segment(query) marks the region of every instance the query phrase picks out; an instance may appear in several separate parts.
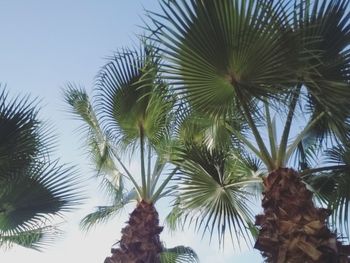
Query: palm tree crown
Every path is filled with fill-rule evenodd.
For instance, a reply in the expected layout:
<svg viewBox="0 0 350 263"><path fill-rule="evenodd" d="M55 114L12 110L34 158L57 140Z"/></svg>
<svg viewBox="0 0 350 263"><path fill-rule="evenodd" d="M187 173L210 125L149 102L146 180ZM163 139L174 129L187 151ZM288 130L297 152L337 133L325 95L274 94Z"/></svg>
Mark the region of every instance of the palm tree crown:
<svg viewBox="0 0 350 263"><path fill-rule="evenodd" d="M159 240L159 235L163 228L159 226L158 214L154 206L157 201L171 192L172 188L166 188L170 180L178 170L169 164L168 150L172 132L171 127L173 119L175 97L169 90L167 85L162 79L159 70L160 59L157 48L147 43L143 43L139 49L123 49L114 55L97 75L95 100L91 103L86 92L70 83L65 93L65 99L71 107L73 114L83 120L86 133L89 152L95 166L102 180L104 188L108 190L113 200L113 205L99 207L95 212L88 215L82 221L83 227L89 228L96 223L103 222L119 212L126 204L136 201L138 206L131 214L127 225L122 231L123 235L121 239L119 249L112 249L113 256L106 259L106 262L134 262L138 259L144 262L173 262L181 260L197 261L197 256L190 248L178 247L171 249L165 249ZM140 175L133 174L124 162L126 152L140 159Z"/></svg>

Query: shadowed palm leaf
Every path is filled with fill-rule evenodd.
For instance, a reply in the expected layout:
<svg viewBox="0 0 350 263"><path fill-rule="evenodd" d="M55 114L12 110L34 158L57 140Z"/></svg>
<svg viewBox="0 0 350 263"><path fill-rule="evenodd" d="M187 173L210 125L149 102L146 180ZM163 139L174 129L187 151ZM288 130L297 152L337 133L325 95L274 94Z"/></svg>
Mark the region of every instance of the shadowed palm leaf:
<svg viewBox="0 0 350 263"><path fill-rule="evenodd" d="M46 226L54 215L62 216L62 212L70 210L80 201L78 180L72 168L61 165L56 161L50 161L50 152L53 145L53 139L50 135L51 131L46 129L42 122L37 117L36 102L18 98L12 101L7 100L7 93L3 90L0 96L0 132L1 136L0 147L0 172L0 244L8 246L14 243L31 248L40 249L42 245L49 243L56 234L55 228Z"/></svg>
<svg viewBox="0 0 350 263"><path fill-rule="evenodd" d="M349 74L350 50L348 49L350 32L350 26L348 22L350 16L347 10L348 1L321 1L315 0L312 6L306 1L296 1L297 6L294 24L296 32L299 34L300 44L299 51L308 50L302 56L304 61L300 75L308 91L306 106L307 112L312 113L312 120L322 114L324 114L314 127L313 131L320 138L324 138L332 133L341 140L344 135L348 141L349 125L349 102L348 98L349 94L348 79Z"/></svg>
<svg viewBox="0 0 350 263"><path fill-rule="evenodd" d="M350 197L349 193L350 181L349 177L350 171L350 151L348 145L339 145L327 151L330 161L330 168L324 171L317 172L307 177L306 180L315 190L320 196L323 201L327 203L328 207L332 209L333 213L333 221L335 222L335 226L339 227L343 233L349 233L349 225Z"/></svg>
<svg viewBox="0 0 350 263"><path fill-rule="evenodd" d="M20 228L9 231L1 232L0 245L2 247L8 248L15 244L28 248L34 249L39 251L45 246L53 242L57 235L62 233L54 227L42 227L38 226L31 229L31 228L22 229Z"/></svg>
<svg viewBox="0 0 350 263"><path fill-rule="evenodd" d="M40 124L35 117L37 113L33 108L36 102L34 101L29 101L29 97L22 98L18 98L12 101L9 101L7 92L1 86L0 101L0 113L1 111L0 126L0 148L1 152L0 161L0 169L7 170L13 170L22 167L28 166L31 162L36 154L39 154L42 149L40 146L39 135Z"/></svg>

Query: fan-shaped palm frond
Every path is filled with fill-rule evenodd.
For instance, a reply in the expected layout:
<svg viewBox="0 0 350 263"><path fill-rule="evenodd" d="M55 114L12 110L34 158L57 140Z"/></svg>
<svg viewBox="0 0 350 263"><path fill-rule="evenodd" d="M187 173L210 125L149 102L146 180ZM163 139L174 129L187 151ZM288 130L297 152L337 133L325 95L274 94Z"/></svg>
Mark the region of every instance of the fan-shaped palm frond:
<svg viewBox="0 0 350 263"><path fill-rule="evenodd" d="M251 184L259 184L261 179L254 177L254 173L248 172L246 165L237 159L236 156L218 149L210 151L202 146L189 145L176 162L180 169L180 173L178 179L178 192L177 201L172 212L172 215L168 216L168 222L174 226L178 220L190 221L194 221L197 229L202 228L204 232L208 230L212 236L214 229L218 230L219 238L219 242L222 243L227 230L231 235L235 232L237 238L241 237L248 241L250 235L248 229L252 222L252 214L249 208L249 202L251 194L245 188Z"/></svg>
<svg viewBox="0 0 350 263"><path fill-rule="evenodd" d="M107 128L111 132L114 137L123 142L125 145L134 144L141 136L145 136L149 141L154 143L160 139L168 127L169 123L169 114L173 106L174 99L169 92L166 84L159 77L159 62L160 58L155 47L146 44L138 50L123 50L115 55L102 69L99 73L97 80L98 89L97 100L99 107L99 113Z"/></svg>
<svg viewBox="0 0 350 263"><path fill-rule="evenodd" d="M150 17L158 29L156 36L165 47L163 51L171 62L165 66L180 93L184 93L192 106L205 113L220 114L230 111L237 100L247 104L252 97L263 98L283 91L282 87L295 80L294 71L287 69L295 63L288 49L288 42L281 31L284 26L280 4L275 6L271 1L206 1L162 1L163 15L154 15Z"/></svg>
<svg viewBox="0 0 350 263"><path fill-rule="evenodd" d="M199 262L199 261L198 257L194 250L188 247L182 246L176 246L178 247L168 248L164 248L162 252L160 254L160 262L163 263L195 263Z"/></svg>

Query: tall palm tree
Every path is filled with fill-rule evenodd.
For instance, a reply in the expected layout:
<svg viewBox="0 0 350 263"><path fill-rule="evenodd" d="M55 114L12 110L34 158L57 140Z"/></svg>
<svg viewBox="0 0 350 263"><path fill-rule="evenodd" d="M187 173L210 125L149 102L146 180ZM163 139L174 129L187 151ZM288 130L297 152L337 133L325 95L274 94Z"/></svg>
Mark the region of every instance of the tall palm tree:
<svg viewBox="0 0 350 263"><path fill-rule="evenodd" d="M153 39L159 43L166 59L162 66L163 74L174 86L174 90L183 97L185 107L217 121L232 119L240 121L241 125L233 125L228 121L225 126L236 143L237 157L244 161L248 151L253 154L264 164L265 174L262 179L264 189L262 203L264 213L256 217L255 224L260 228L255 247L261 251L267 262L349 262L350 249L337 239L337 234L331 231L327 219L331 212L334 225L349 234L348 225L350 177L349 149L350 91L350 44L349 0L297 0L293 1L245 0L238 1L230 0L215 1L207 0L162 0L161 4L162 14L150 13L149 17L152 22L148 25L153 34ZM182 188L182 204L193 204L201 208L198 221L205 228L228 229L233 216L225 206L211 198L216 191L208 192L200 198L205 205L199 206L200 201L185 197L187 193L194 189ZM182 168L189 180L203 181L204 176L192 169L195 165L212 178L218 177L218 169L207 170L214 158L210 157L200 161L191 159L184 160ZM211 166L217 168L229 158L222 156ZM232 182L223 180L220 184L223 192L231 186ZM317 209L316 204L327 207ZM215 201L205 203L206 199ZM231 234L236 229L230 228Z"/></svg>
<svg viewBox="0 0 350 263"><path fill-rule="evenodd" d="M159 225L159 219L155 204L158 200L172 192L172 187L166 188L170 180L175 174L178 169L167 165L169 157L168 144L170 143L173 114L174 98L165 82L161 79L159 70L160 58L157 54L157 49L149 44L145 43L138 49L124 49L114 55L98 74L97 79L95 100L91 103L87 93L83 89L70 84L65 92L65 100L71 107L73 114L82 120L89 153L101 179L103 188L108 191L112 199L112 205L98 207L96 211L86 216L82 221L83 227L89 228L96 223L105 221L117 214L127 203L136 202L136 207L130 215L128 223L122 230L122 236L119 242L119 248L113 248L111 257L106 258L105 263L121 262L126 263L142 262L149 263L197 262L197 255L189 248L181 246L166 250L160 240L160 234L164 228ZM140 175L134 174L127 168L124 158L128 155L139 160L140 164Z"/></svg>
<svg viewBox="0 0 350 263"><path fill-rule="evenodd" d="M26 97L10 100L5 87L1 87L0 98L0 247L9 247L15 244L34 249L39 249L51 242L58 233L58 229L50 223L54 216L62 216L62 212L72 209L80 201L77 177L73 169L64 165L60 165L58 161L50 159L50 155L53 148L53 140L52 133L38 117L38 106L37 102Z"/></svg>

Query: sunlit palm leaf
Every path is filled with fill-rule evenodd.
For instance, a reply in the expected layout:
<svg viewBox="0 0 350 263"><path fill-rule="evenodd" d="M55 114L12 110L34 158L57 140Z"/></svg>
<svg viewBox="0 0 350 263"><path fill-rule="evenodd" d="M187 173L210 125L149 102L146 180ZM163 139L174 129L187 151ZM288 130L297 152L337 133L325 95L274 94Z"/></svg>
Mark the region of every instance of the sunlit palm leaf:
<svg viewBox="0 0 350 263"><path fill-rule="evenodd" d="M88 145L87 150L98 172L106 177L108 182L113 184L116 188L122 190L122 179L121 174L117 167L113 158L113 153L110 136L103 131L99 123L96 115L89 98L85 90L77 87L70 83L64 93L65 100L71 107L71 111L74 115L76 117L84 121L82 129L85 133L86 141Z"/></svg>
<svg viewBox="0 0 350 263"><path fill-rule="evenodd" d="M187 143L204 144L210 149L221 148L228 148L234 146L232 145L238 146L240 143L238 139L232 134L231 130L233 129L242 134L246 131L246 125L239 114L229 116L229 117L212 118L208 116L194 112L177 112L177 120L178 124L177 129L177 135L180 141Z"/></svg>
<svg viewBox="0 0 350 263"><path fill-rule="evenodd" d="M197 255L194 250L188 247L180 246L176 246L178 247L170 248L164 248L164 249L160 254L160 259L161 263L195 263L199 262L198 256Z"/></svg>

